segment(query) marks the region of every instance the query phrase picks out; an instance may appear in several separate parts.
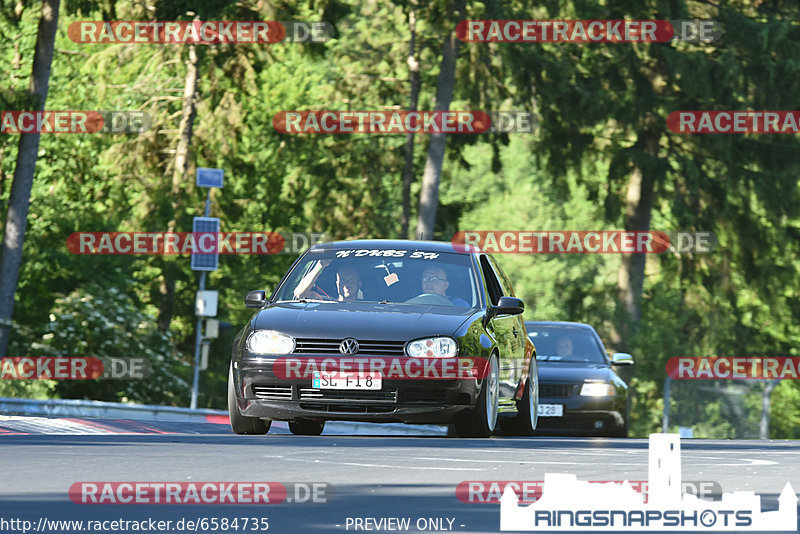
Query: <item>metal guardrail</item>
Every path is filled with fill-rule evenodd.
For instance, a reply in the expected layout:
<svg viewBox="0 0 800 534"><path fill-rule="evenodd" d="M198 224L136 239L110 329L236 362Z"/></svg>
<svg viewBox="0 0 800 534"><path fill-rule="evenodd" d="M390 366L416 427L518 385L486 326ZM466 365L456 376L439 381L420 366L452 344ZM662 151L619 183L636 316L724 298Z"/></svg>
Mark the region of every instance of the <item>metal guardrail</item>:
<svg viewBox="0 0 800 534"><path fill-rule="evenodd" d="M220 417L228 417L228 412L223 410L197 409L166 406L120 403L86 400L56 399L41 400L22 398L0 397L0 413L46 416L69 417L86 417L204 423L208 422L207 416ZM331 421L326 424L325 433L338 434L371 435L379 434L386 435L434 435L445 436L447 432L446 426L430 425L407 425L400 423L368 423ZM276 422L275 426L287 428L286 423Z"/></svg>
<svg viewBox="0 0 800 534"><path fill-rule="evenodd" d="M86 400L56 399L40 400L24 398L18 398L0 397L0 412L24 414L29 415L40 415L70 417L92 417L138 419L166 421L195 422L207 422L206 416L228 416L227 411L138 404L128 404Z"/></svg>

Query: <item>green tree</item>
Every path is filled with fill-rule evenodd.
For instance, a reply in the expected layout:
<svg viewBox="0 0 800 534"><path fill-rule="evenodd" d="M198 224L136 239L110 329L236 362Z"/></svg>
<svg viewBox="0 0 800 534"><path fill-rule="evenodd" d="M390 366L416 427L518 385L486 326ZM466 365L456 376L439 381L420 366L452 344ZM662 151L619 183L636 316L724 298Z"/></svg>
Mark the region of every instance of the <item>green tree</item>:
<svg viewBox="0 0 800 534"><path fill-rule="evenodd" d="M12 318L28 219L29 201L35 171L39 145L39 133L20 135L14 178L12 184L4 228L2 254L0 258L0 358L5 357L12 323ZM32 110L41 111L45 109L59 10L60 0L44 0L39 23L35 52L29 89L29 102Z"/></svg>

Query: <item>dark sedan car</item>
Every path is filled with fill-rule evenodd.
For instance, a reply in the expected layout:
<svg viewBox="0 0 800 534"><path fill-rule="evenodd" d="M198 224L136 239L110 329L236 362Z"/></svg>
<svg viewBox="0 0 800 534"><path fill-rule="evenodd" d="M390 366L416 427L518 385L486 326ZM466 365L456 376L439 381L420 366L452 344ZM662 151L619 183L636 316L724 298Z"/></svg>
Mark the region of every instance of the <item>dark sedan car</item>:
<svg viewBox="0 0 800 534"><path fill-rule="evenodd" d="M499 414L513 418L518 432L531 435L537 424L538 389L536 360L521 317L524 307L494 258L476 249L460 250L450 243L407 241L367 240L316 244L293 264L268 301L264 291L250 291L245 300L246 306L260 308L234 340L228 388L228 400L231 425L236 434L266 434L273 420L285 420L294 434L320 435L327 420L453 424L459 436L487 437L494 431Z"/></svg>
<svg viewBox="0 0 800 534"><path fill-rule="evenodd" d="M633 365L633 359L629 354L619 353L613 354L610 358L597 332L588 324L568 322L525 322L527 333L535 345L539 369L540 397L538 430L548 432L608 435L626 437L628 429L628 386L614 371L613 366Z"/></svg>

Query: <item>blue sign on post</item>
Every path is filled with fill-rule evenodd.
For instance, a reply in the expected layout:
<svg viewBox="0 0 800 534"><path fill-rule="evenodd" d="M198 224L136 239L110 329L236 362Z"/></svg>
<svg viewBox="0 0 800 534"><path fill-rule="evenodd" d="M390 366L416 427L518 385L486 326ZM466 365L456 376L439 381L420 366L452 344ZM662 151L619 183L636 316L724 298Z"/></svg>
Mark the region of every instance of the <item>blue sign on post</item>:
<svg viewBox="0 0 800 534"><path fill-rule="evenodd" d="M211 187L222 188L224 180L224 173L223 169L213 168L204 168L197 168L196 177L196 185L199 187Z"/></svg>
<svg viewBox="0 0 800 534"><path fill-rule="evenodd" d="M218 235L220 228L220 219L213 217L193 217L193 231L195 239L199 239L198 233L213 233L214 237L211 244L217 251L218 241ZM201 254L191 254L191 269L195 271L212 271L217 269L219 257L218 253L205 253Z"/></svg>

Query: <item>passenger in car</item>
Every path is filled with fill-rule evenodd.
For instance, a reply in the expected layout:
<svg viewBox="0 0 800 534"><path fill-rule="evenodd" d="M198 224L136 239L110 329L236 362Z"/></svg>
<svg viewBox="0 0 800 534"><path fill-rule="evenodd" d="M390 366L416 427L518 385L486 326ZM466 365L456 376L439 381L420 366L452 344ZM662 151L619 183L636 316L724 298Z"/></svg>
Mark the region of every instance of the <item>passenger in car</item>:
<svg viewBox="0 0 800 534"><path fill-rule="evenodd" d="M360 288L362 284L358 270L348 267L342 267L337 271L336 280L336 285L339 296L338 301L355 301L364 297L361 294Z"/></svg>
<svg viewBox="0 0 800 534"><path fill-rule="evenodd" d="M294 290L294 296L299 299L304 298L309 298L321 300L356 301L364 298L360 289L362 284L359 273L356 269L339 264L336 274L336 287L338 294L338 298L332 297L315 283L326 267L330 266L331 260L321 260L300 282Z"/></svg>

